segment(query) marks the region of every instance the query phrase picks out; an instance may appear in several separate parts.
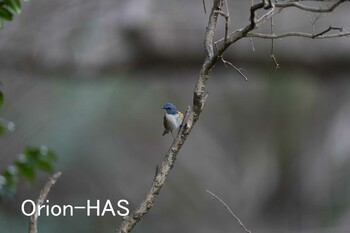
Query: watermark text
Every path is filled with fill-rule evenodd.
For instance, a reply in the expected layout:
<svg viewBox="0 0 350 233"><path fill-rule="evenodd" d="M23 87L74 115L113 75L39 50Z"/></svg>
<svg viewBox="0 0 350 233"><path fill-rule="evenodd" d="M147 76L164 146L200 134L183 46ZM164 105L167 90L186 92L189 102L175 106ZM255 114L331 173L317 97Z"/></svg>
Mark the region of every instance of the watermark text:
<svg viewBox="0 0 350 233"><path fill-rule="evenodd" d="M28 199L22 202L21 209L22 213L26 216L31 216L35 214L39 216L74 216L75 211L85 211L87 216L101 216L110 215L114 216L118 215L123 217L129 215L129 207L128 209L129 202L124 199L119 200L118 202L114 204L109 200L102 202L99 199L93 202L89 200L86 201L85 205L78 206L70 205L50 205L48 200L46 200L46 204L38 205L32 200Z"/></svg>

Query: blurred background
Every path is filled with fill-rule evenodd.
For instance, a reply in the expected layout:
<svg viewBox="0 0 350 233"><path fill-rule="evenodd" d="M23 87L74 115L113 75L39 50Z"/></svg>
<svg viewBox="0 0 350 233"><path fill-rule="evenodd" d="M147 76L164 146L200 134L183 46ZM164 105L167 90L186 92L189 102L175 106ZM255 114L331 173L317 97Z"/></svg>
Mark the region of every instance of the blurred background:
<svg viewBox="0 0 350 233"><path fill-rule="evenodd" d="M162 137L163 103L172 102L183 112L192 102L193 90L203 58L203 37L208 18L201 1L142 0L56 1L35 0L23 4L22 13L0 31L0 78L5 96L5 103L0 115L16 123L16 130L0 138L0 172L15 160L26 145L47 145L59 156L55 167L64 173L49 195L50 204L84 205L87 199L116 202L120 199L128 199L130 211L143 199L151 184L156 166L160 164L173 139L168 135ZM270 56L270 40L253 39L255 52L249 39L244 39L230 47L224 58L243 69L248 79L248 83L233 69L217 63L207 86L209 99L200 119L180 152L177 163L168 178L153 208L136 227L133 232L243 232L224 207L206 193L207 189L220 196L253 232L345 233L350 231L350 40L348 37L328 40L314 40L291 38L275 41L275 54L281 67L276 71ZM320 32L332 25L350 29L349 4L344 4L330 15L307 14L298 10L288 9L274 19L276 33L291 31ZM29 198L36 199L49 175L41 172L34 183L20 182L15 199L0 202L0 232L26 232L28 220L20 211L22 201ZM120 222L122 217L88 217L82 212L75 212L74 217L39 217L39 232L113 232ZM230 32L248 24L250 1L228 1L231 17ZM219 20L218 35L223 35L223 21ZM268 25L256 31L269 32ZM212 6L207 0L207 10Z"/></svg>

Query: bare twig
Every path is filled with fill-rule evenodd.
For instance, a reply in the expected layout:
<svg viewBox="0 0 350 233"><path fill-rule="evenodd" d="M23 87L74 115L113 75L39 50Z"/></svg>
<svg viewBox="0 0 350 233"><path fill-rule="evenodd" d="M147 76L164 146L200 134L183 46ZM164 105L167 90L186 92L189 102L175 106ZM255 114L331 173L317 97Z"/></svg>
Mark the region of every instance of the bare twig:
<svg viewBox="0 0 350 233"><path fill-rule="evenodd" d="M202 2L205 14L207 13L205 1L206 0L202 0Z"/></svg>
<svg viewBox="0 0 350 233"><path fill-rule="evenodd" d="M224 17L225 19L225 30L224 39L224 43L228 42L227 41L228 31L229 17L228 13L226 14L225 12L221 11L216 11L214 12Z"/></svg>
<svg viewBox="0 0 350 233"><path fill-rule="evenodd" d="M240 29L235 31L234 31L228 34L227 37L230 37L243 30L244 29ZM214 44L218 44L226 39L224 38L226 37L222 37L222 38L214 42Z"/></svg>
<svg viewBox="0 0 350 233"><path fill-rule="evenodd" d="M315 27L317 22L322 16L322 14L320 13L316 14L316 12L313 17L312 19L311 17L311 22L310 22L312 26L312 32L315 33L316 29Z"/></svg>
<svg viewBox="0 0 350 233"><path fill-rule="evenodd" d="M322 8L320 7L309 7L301 4L295 1L291 1L283 3L267 4L274 2L263 0L259 3L253 4L250 9L250 24L245 27L228 34L227 42L222 45L218 50L217 55L219 56L213 59L214 64L218 60L223 52L232 44L244 37L270 39L276 39L293 36L298 36L316 39L324 39L337 37L348 36L348 33L343 33L327 35L323 35L315 37L313 34L298 32L294 32L286 33L278 35L271 35L260 33L252 33L251 31L263 24L269 19L274 16L278 14L283 10L290 7L294 7L299 8L306 11L320 13L332 12L332 11L337 8L340 4L350 0L339 0L332 4L331 6ZM268 7L272 8L268 12L264 14L258 19L256 15L257 10L269 8ZM222 38L215 43L218 43L226 39Z"/></svg>
<svg viewBox="0 0 350 233"><path fill-rule="evenodd" d="M216 17L215 24L211 24L211 19L209 19L208 25L211 25L212 27L207 26L207 33L205 39L205 50L207 55L199 76L204 78L202 84L198 83L195 88L195 102L199 97L196 93L204 93L204 87L209 77L208 74L215 64L215 63L221 59L223 54L230 45L241 39L245 37L248 32L252 31L255 27L257 22L256 15L256 11L264 7L264 1L253 5L250 9L250 23L245 27L234 32L229 34L227 37L226 43L222 44L215 54L213 48L213 41L215 33L215 29L217 20L217 15ZM217 10L221 10L221 5ZM224 38L218 41L226 40ZM215 5L216 0L213 4ZM219 3L222 5L222 2ZM273 12L269 14L273 14Z"/></svg>
<svg viewBox="0 0 350 233"><path fill-rule="evenodd" d="M337 27L329 26L329 28L321 32L314 35L313 37L315 38L323 35L332 30L339 30L337 31L342 32L343 30L343 28L341 27Z"/></svg>
<svg viewBox="0 0 350 233"><path fill-rule="evenodd" d="M61 172L56 172L47 182L41 191L36 204L37 206L41 206L43 204L47 197L52 187L56 182L61 175ZM38 213L36 210L35 213L30 217L29 224L29 228L28 232L31 233L37 233L37 229Z"/></svg>
<svg viewBox="0 0 350 233"><path fill-rule="evenodd" d="M234 68L238 73L239 71L239 74L246 80L244 81L248 81L248 79L244 73L242 72L242 68L239 68L232 64L232 63L225 60L224 60L223 56L221 59L225 66L226 68L228 64L229 65Z"/></svg>
<svg viewBox="0 0 350 233"><path fill-rule="evenodd" d="M249 40L250 38L250 42L252 50L253 52L257 51L255 49L253 38L250 37Z"/></svg>
<svg viewBox="0 0 350 233"><path fill-rule="evenodd" d="M223 0L225 1L226 10L226 14L228 18L228 24L231 24L230 13L229 14L229 9L228 5L227 0Z"/></svg>
<svg viewBox="0 0 350 233"><path fill-rule="evenodd" d="M286 33L278 34L274 35L259 33L247 33L246 37L258 38L265 39L278 39L288 37L301 37L315 39L325 39L341 37L345 37L350 36L350 32L346 32L338 33L323 35L316 36L316 34L301 32L288 32Z"/></svg>
<svg viewBox="0 0 350 233"><path fill-rule="evenodd" d="M280 69L280 66L278 62L277 63L277 58L275 57L274 50L274 40L272 37L271 42L271 49L270 56L273 61L275 65L275 66L276 71L279 67ZM274 24L273 17L271 17L271 33L273 36L274 32Z"/></svg>
<svg viewBox="0 0 350 233"><path fill-rule="evenodd" d="M253 53L254 52L256 51L255 48L253 38L250 38L250 42ZM254 4L254 0L251 0L251 6L255 5Z"/></svg>
<svg viewBox="0 0 350 233"><path fill-rule="evenodd" d="M251 233L251 231L247 229L243 223L233 212L225 202L219 197L210 191L208 190L204 190L214 198L220 202L228 211L231 215L240 225L244 230L245 232L250 233Z"/></svg>
<svg viewBox="0 0 350 233"><path fill-rule="evenodd" d="M293 7L309 12L313 12L324 13L331 12L342 3L350 0L339 0L335 2L335 3L328 7L324 8L316 7L312 7L306 6L297 2L291 1L292 2L281 3L277 3L276 2L275 7L280 8L284 8Z"/></svg>

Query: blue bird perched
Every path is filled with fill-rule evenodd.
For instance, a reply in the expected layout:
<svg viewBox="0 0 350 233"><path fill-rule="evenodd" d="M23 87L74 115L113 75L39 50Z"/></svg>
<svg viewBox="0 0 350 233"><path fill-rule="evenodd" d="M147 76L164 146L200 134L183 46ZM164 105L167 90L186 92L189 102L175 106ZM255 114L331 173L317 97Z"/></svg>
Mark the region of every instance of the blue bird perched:
<svg viewBox="0 0 350 233"><path fill-rule="evenodd" d="M177 111L176 106L170 103L168 103L164 105L162 109L166 110L165 111L165 113L163 123L165 129L163 133L163 137L166 134L171 133L174 139L173 131L180 127L182 123L183 119L183 114L179 111Z"/></svg>

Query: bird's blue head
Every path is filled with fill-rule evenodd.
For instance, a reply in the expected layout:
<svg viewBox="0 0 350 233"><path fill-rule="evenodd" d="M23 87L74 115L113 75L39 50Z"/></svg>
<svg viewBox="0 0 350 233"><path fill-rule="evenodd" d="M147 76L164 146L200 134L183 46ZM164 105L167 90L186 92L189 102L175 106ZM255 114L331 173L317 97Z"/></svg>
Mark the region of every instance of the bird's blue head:
<svg viewBox="0 0 350 233"><path fill-rule="evenodd" d="M164 105L162 109L163 109L165 110L167 114L171 114L173 115L177 114L177 111L176 106L170 103L168 103Z"/></svg>

